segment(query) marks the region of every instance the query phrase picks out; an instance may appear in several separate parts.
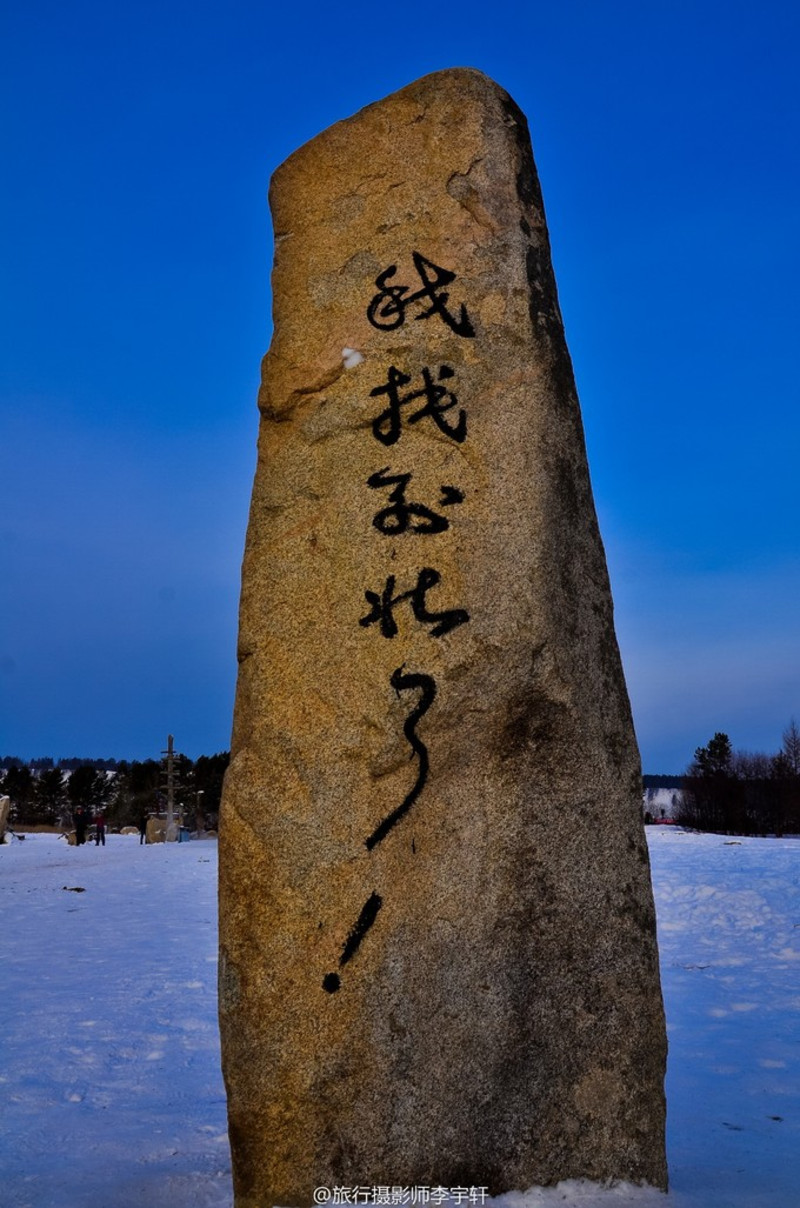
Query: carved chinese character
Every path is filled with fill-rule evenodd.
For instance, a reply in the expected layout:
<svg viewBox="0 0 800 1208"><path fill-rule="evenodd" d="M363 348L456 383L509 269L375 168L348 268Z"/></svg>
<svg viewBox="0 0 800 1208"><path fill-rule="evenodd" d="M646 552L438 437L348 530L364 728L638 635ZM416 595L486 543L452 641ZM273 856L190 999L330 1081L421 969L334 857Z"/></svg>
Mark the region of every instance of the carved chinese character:
<svg viewBox="0 0 800 1208"><path fill-rule="evenodd" d="M446 306L450 295L444 287L456 280L456 274L438 266L417 252L412 252L412 261L423 286L414 293L409 293L409 286L386 284L397 273L397 265L392 265L378 276L375 281L379 291L372 300L367 311L369 322L378 329L393 330L404 324L406 308L411 304L422 301L431 303L424 311L414 316L416 320L425 320L437 314L455 334L467 338L474 337L475 331L462 303L458 317L454 316Z"/></svg>
<svg viewBox="0 0 800 1208"><path fill-rule="evenodd" d="M427 748L416 732L417 723L428 710L436 697L436 683L432 676L420 673L406 673L404 664L392 673L390 681L399 699L401 692L420 691L419 701L409 714L403 726L403 732L418 760L419 766L415 782L400 804L385 817L365 841L365 845L370 851L383 840L410 810L422 792L428 776L429 762ZM383 900L374 890L362 908L359 916L344 942L338 964L341 970L355 954L366 935L375 922ZM336 993L341 985L340 973L330 972L323 977L322 987L329 993Z"/></svg>
<svg viewBox="0 0 800 1208"><path fill-rule="evenodd" d="M404 799L376 828L365 842L367 849L371 851L408 812L421 793L427 779L429 768L429 760L427 748L416 733L416 725L432 704L436 695L436 683L432 676L420 673L405 673L405 664L393 672L390 681L399 699L401 691L419 690L421 694L419 701L404 722L403 732L419 762L418 774L415 783Z"/></svg>
<svg viewBox="0 0 800 1208"><path fill-rule="evenodd" d="M379 622L382 636L389 638L396 636L398 629L394 616L394 608L399 604L408 601L415 619L422 624L431 625L430 636L440 637L469 620L469 614L464 609L454 609L432 612L426 607L426 596L428 591L440 583L440 573L431 568L424 568L419 572L416 586L395 596L395 575L389 576L381 594L365 590L365 597L371 608L370 612L359 620L359 624L364 627Z"/></svg>
<svg viewBox="0 0 800 1208"><path fill-rule="evenodd" d="M460 409L454 424L445 417L458 403L457 396L439 383L454 377L454 370L446 364L439 367L438 382L434 382L429 367L422 368L423 387L401 395L400 388L411 382L411 377L403 373L393 365L388 370L387 381L369 392L371 397L388 396L388 407L373 421L372 430L375 438L387 446L395 444L402 434L402 421L401 408L417 399L425 399L424 405L406 417L406 423L413 424L429 416L441 431L458 443L462 443L467 435L465 410Z"/></svg>
<svg viewBox="0 0 800 1208"><path fill-rule="evenodd" d="M449 519L423 504L406 501L406 490L412 478L412 473L391 475L387 466L368 477L367 484L373 489L394 487L389 496L390 505L380 510L373 519L373 526L386 536L395 536L408 532L431 534L442 532L449 528ZM442 485L438 507L446 507L461 503L465 497L457 487Z"/></svg>

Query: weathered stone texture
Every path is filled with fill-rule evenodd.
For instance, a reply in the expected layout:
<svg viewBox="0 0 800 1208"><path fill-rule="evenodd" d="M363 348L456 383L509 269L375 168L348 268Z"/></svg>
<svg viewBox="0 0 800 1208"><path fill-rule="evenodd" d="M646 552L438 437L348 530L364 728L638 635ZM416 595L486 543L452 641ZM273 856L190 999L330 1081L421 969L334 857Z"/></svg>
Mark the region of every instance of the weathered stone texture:
<svg viewBox="0 0 800 1208"><path fill-rule="evenodd" d="M663 1081L665 1041L648 862L641 822L639 761L613 626L611 594L591 494L578 404L558 308L543 210L524 117L508 96L478 71L452 70L428 77L322 133L278 168L270 193L275 228L274 337L263 368L259 454L243 573L238 698L220 834L221 1020L237 1208L307 1204L316 1185L488 1185L493 1192L579 1176L665 1182ZM423 369L458 400L436 419L423 396L400 405L399 439L387 445L372 427L390 397L381 392L392 366L407 378L400 395L423 389ZM411 474L404 498L448 519L446 530L393 532L391 486L370 478ZM428 270L412 253L456 277L400 311L372 310L378 280L417 293ZM397 596L419 587L422 570L440 574L421 596L396 602L394 637L378 621L389 575ZM439 637L427 616L456 610L469 614ZM406 801L406 813L381 836L379 827ZM462 409L467 430L454 437Z"/></svg>

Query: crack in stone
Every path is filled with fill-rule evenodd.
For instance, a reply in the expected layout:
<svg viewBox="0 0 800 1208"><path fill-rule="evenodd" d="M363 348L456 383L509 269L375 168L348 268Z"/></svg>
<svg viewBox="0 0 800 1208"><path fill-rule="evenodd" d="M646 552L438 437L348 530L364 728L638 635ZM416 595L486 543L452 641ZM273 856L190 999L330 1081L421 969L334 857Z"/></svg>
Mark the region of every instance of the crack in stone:
<svg viewBox="0 0 800 1208"><path fill-rule="evenodd" d="M497 233L497 225L483 204L480 193L470 179L472 172L482 161L484 157L475 157L465 173L456 172L449 177L446 187L448 194L466 210L477 224L493 233Z"/></svg>

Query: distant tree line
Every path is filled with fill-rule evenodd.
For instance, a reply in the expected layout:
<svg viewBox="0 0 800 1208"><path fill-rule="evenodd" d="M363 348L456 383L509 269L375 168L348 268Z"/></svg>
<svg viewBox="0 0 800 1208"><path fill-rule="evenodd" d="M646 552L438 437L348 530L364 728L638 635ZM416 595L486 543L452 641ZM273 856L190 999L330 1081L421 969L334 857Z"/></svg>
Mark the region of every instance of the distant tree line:
<svg viewBox="0 0 800 1208"><path fill-rule="evenodd" d="M642 778L643 787L645 790L662 788L671 789L680 789L683 785L684 777L679 775L659 775L645 774Z"/></svg>
<svg viewBox="0 0 800 1208"><path fill-rule="evenodd" d="M9 755L0 760L0 795L9 796L11 803L11 825L71 827L73 813L79 805L94 813L102 809L111 828L137 824L142 815L166 810L167 794L165 761L150 760L138 761L70 758L57 761L45 758L27 761ZM200 823L211 829L217 824L223 778L229 759L228 751L192 760L183 755L176 755L174 761L174 796L176 812L181 811L187 824L194 829Z"/></svg>
<svg viewBox="0 0 800 1208"><path fill-rule="evenodd" d="M62 758L56 763L52 757L42 757L25 761L15 756L7 755L0 757L0 769L7 769L13 767L19 768L26 767L34 771L48 770L57 767L63 770L70 771L84 765L103 770L115 770L119 765L120 761L112 758L106 759L88 759L75 756L67 758Z"/></svg>
<svg viewBox="0 0 800 1208"><path fill-rule="evenodd" d="M734 751L726 733L717 732L705 747L698 748L683 780L681 798L676 821L697 830L746 835L800 833L800 732L793 718L783 734L781 750L774 754Z"/></svg>

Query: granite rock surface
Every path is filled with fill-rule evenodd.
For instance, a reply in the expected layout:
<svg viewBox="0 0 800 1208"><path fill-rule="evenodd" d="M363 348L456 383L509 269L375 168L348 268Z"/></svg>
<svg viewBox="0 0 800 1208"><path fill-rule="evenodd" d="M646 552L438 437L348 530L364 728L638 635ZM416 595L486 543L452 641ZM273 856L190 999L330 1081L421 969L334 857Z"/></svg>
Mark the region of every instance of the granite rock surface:
<svg viewBox="0 0 800 1208"><path fill-rule="evenodd" d="M663 1080L666 1048L648 862L641 820L640 765L614 629L611 592L591 494L578 401L558 307L543 209L525 118L506 92L476 70L454 69L429 76L327 130L292 155L275 173L270 193L275 233L274 336L263 366L259 452L243 571L237 701L220 827L221 1024L237 1208L309 1204L315 1186L486 1186L493 1193L576 1177L665 1183Z"/></svg>

